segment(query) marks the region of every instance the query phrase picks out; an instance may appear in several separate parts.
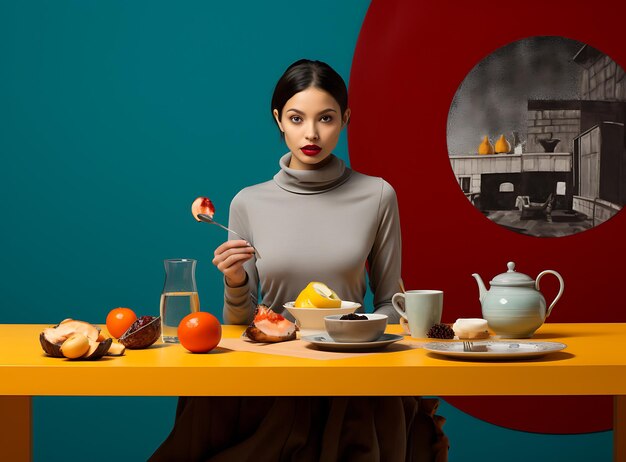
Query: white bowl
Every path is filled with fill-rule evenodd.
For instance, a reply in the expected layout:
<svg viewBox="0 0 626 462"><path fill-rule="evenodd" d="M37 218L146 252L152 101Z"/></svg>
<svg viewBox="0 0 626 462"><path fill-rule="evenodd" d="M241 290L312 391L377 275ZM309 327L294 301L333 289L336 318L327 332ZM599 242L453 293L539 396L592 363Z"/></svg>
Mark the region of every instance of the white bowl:
<svg viewBox="0 0 626 462"><path fill-rule="evenodd" d="M342 315L352 313L362 306L358 303L349 301L342 301L340 308L298 308L294 307L295 302L288 302L283 305L294 317L296 319L296 323L301 330L308 330L325 331L325 324L324 317L331 315Z"/></svg>
<svg viewBox="0 0 626 462"><path fill-rule="evenodd" d="M370 342L377 340L384 334L388 319L388 315L372 313L362 315L368 319L350 320L345 320L339 319L344 315L332 315L324 317L325 321L326 330L332 339L337 342L347 342L351 343Z"/></svg>

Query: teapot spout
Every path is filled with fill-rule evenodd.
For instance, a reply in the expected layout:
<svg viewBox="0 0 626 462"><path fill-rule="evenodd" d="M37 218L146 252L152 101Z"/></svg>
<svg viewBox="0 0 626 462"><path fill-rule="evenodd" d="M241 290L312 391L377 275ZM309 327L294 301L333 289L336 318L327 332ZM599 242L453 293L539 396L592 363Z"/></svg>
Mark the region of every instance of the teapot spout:
<svg viewBox="0 0 626 462"><path fill-rule="evenodd" d="M484 284L482 279L479 274L473 272L472 276L476 279L479 289L479 299L482 305L483 300L488 290Z"/></svg>

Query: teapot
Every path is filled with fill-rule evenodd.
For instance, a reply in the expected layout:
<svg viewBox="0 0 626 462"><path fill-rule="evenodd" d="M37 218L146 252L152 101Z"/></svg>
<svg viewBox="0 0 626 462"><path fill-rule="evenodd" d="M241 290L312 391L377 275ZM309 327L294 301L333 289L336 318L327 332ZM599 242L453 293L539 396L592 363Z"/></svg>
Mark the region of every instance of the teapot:
<svg viewBox="0 0 626 462"><path fill-rule="evenodd" d="M551 270L542 271L535 280L524 274L516 272L514 262L507 263L508 271L494 277L490 282L491 287L488 291L480 276L476 273L472 274L479 286L479 297L481 304L483 317L495 333L503 338L530 338L550 314L555 305L563 293L564 287L564 280L558 272ZM552 274L559 280L560 286L558 293L546 311L546 303L545 299L539 290L540 279L547 274Z"/></svg>

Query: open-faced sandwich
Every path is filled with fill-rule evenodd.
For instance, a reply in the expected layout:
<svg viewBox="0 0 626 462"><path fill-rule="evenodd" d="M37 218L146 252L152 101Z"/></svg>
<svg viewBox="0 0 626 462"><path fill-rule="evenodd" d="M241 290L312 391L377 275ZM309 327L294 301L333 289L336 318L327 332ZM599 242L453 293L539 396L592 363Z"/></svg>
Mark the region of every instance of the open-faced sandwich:
<svg viewBox="0 0 626 462"><path fill-rule="evenodd" d="M266 343L273 343L286 341L296 339L296 334L297 328L294 323L286 319L281 315L273 311L267 306L260 304L257 308L252 324L246 329L245 334L251 341Z"/></svg>

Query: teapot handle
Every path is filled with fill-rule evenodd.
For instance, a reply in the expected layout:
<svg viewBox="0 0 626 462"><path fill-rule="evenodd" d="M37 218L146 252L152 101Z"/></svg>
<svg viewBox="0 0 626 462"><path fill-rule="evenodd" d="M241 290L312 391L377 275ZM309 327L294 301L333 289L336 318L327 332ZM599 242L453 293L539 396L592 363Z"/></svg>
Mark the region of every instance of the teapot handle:
<svg viewBox="0 0 626 462"><path fill-rule="evenodd" d="M563 279L559 273L555 271L550 270L543 271L537 276L535 286L539 292L540 288L539 282L542 277L547 274L551 274L555 275L558 279L560 284L559 292L558 293L550 305L545 316L546 318L550 315L553 308L562 295L564 290L564 283Z"/></svg>

